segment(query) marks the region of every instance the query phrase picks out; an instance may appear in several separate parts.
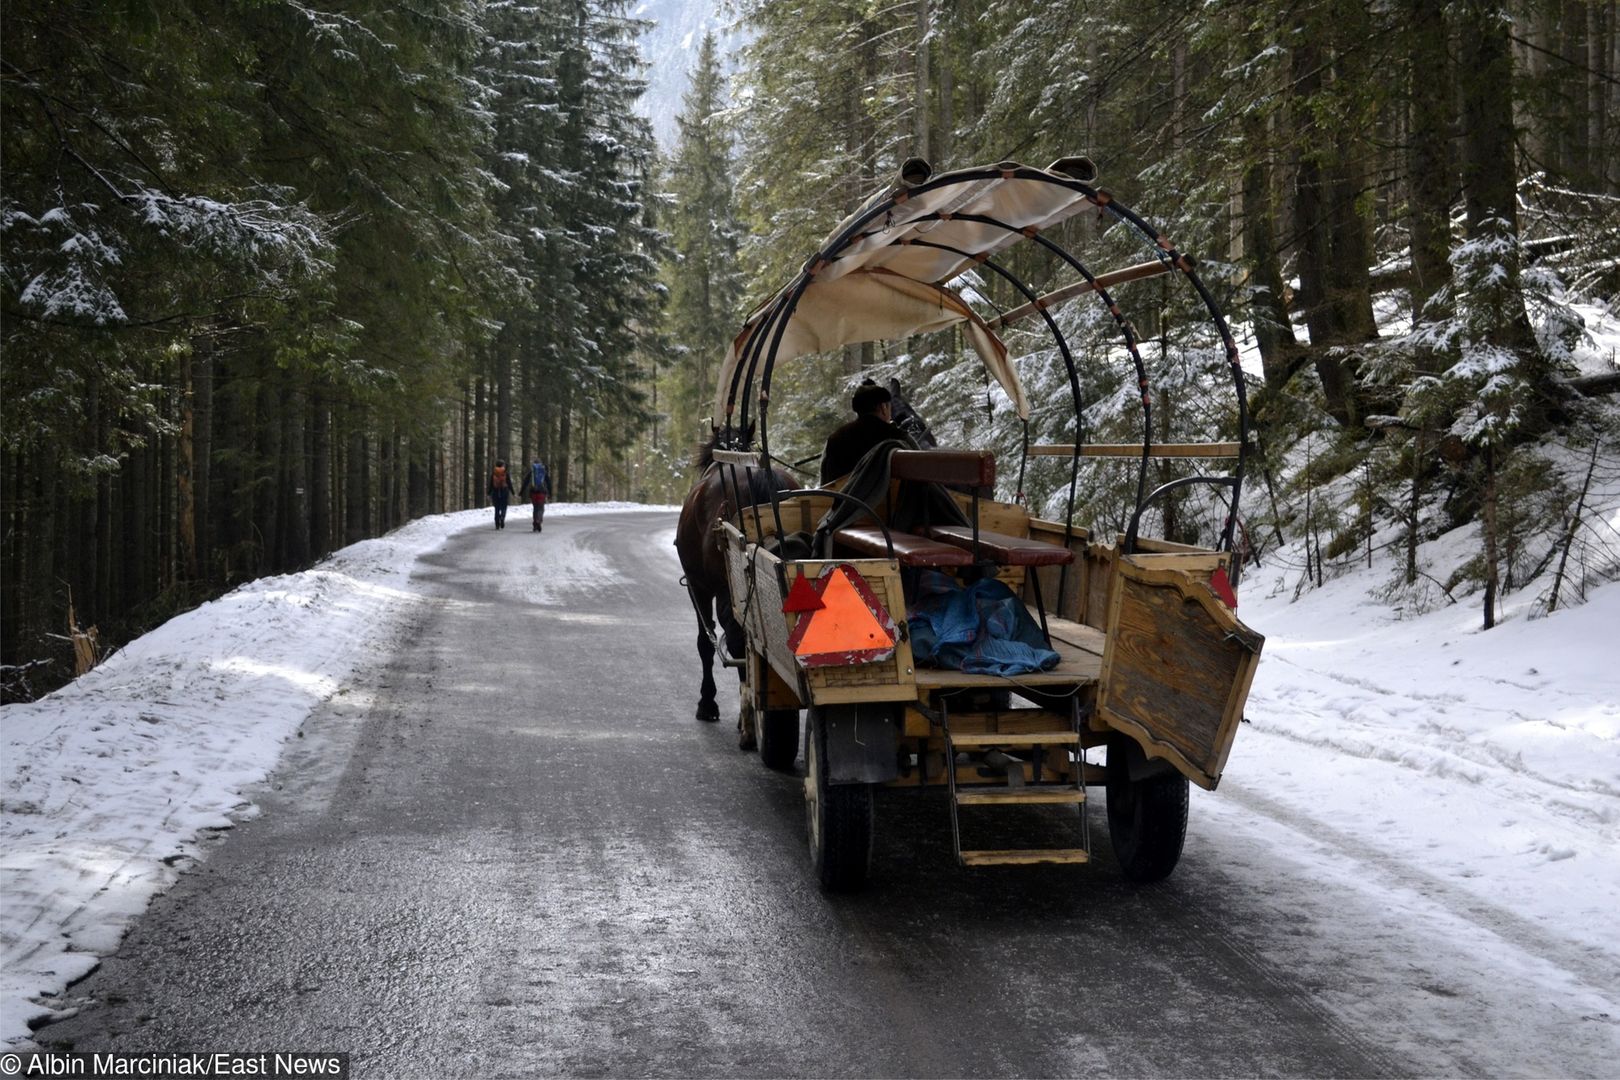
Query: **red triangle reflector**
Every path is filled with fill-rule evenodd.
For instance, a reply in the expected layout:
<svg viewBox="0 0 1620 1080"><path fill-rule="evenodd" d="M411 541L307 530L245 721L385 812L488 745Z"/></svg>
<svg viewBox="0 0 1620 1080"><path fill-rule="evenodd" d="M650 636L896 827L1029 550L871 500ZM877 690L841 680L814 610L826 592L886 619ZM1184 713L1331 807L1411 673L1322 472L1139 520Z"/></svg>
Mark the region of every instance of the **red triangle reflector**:
<svg viewBox="0 0 1620 1080"><path fill-rule="evenodd" d="M801 571L794 581L782 605L782 612L787 613L816 611L825 607L825 603L821 596Z"/></svg>
<svg viewBox="0 0 1620 1080"><path fill-rule="evenodd" d="M1229 607L1235 609L1238 605L1237 597L1224 567L1217 567L1211 575L1210 586L1216 596Z"/></svg>

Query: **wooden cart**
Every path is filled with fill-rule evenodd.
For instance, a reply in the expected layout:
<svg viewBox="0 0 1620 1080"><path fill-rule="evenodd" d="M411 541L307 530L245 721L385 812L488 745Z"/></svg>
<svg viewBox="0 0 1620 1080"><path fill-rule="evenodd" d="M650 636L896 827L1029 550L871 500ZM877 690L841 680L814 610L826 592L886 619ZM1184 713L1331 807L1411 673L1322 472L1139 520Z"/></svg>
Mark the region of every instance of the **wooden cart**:
<svg viewBox="0 0 1620 1080"><path fill-rule="evenodd" d="M943 284L969 266L1005 275L1047 323L1069 368L1079 416L1079 384L1066 342L1046 308L1068 296L1092 292L1114 313L1143 385L1144 439L1140 445L1028 446L1027 456L1068 456L1076 470L1088 457L1140 458L1137 507L1124 534L1097 537L1076 523L1072 495L1066 523L1032 518L1021 505L994 500L996 462L989 452L922 450L893 453L887 489L866 502L833 488L783 491L716 524L713 539L725 552L733 613L746 633L742 711L767 766L792 768L805 722L806 795L813 866L826 889L856 888L869 873L875 787L946 786L955 851L966 866L1090 861L1089 787L1104 786L1112 847L1126 876L1148 881L1169 875L1181 855L1190 783L1216 788L1233 742L1264 639L1236 619L1232 542L1246 443L1241 372L1224 320L1185 256L1092 183L1089 161L1069 158L1043 170L1007 163L933 176L922 162L909 163L899 182L844 221L794 280L747 321L721 373L716 412L737 440L714 459L740 493L754 470L769 468L769 384L775 362L843 344L959 325L1019 409L1028 408L994 327ZM1228 352L1238 403L1237 441L1155 446L1147 382L1131 330L1108 291L1112 281L1174 273L1197 289ZM1022 598L1060 661L1052 669L1005 677L921 666L913 658L905 583L917 567L1002 579ZM1149 239L1155 258L1111 275L1094 275L1040 232L1087 206L1112 215ZM1215 486L1232 507L1218 548L1193 548L1137 536L1143 514L1168 492L1197 484ZM1030 806L1073 807L1074 840L1063 847L965 847L964 834L984 831L978 817ZM1052 249L1082 276L1061 298L1039 297L989 256L1023 240ZM968 526L890 527L906 484L949 484ZM1148 462L1166 458L1233 465L1219 476L1195 473L1146 491ZM793 557L790 535L817 533L836 505L861 502L840 526L820 529L817 558ZM758 420L759 446L739 445Z"/></svg>

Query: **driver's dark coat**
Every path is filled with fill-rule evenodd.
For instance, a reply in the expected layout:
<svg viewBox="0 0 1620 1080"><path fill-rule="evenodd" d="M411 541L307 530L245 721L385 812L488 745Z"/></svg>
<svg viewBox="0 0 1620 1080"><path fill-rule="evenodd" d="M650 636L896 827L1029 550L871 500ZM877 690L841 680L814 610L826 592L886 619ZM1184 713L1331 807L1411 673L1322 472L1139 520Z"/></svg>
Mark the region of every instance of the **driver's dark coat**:
<svg viewBox="0 0 1620 1080"><path fill-rule="evenodd" d="M837 429L828 437L821 461L820 483L824 485L829 481L848 474L870 449L882 441L907 438L899 428L873 414L863 414Z"/></svg>

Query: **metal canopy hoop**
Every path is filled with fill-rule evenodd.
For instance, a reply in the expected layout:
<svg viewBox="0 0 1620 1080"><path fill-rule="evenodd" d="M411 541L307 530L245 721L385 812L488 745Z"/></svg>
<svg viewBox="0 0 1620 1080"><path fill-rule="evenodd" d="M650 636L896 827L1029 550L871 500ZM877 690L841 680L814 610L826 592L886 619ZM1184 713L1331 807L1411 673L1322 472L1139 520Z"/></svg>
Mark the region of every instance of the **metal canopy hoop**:
<svg viewBox="0 0 1620 1080"><path fill-rule="evenodd" d="M1073 356L1047 308L1072 296L1093 291L1117 324L1135 368L1143 413L1143 445L1127 547L1132 545L1144 509L1181 482L1146 493L1147 464L1152 454L1151 391L1134 329L1107 289L1110 285L1176 271L1195 289L1222 341L1236 395L1239 428L1236 462L1230 477L1188 479L1232 489L1219 547L1231 551L1248 449L1246 393L1237 347L1217 303L1196 272L1194 261L1107 191L1091 186L1096 172L1085 159L1066 158L1045 169L1007 162L933 175L925 162L908 161L897 185L872 197L839 225L793 278L749 316L730 348L717 378L715 412L724 444L743 448L754 422L759 426L759 464L769 468L768 418L772 375L778 361L859 342L892 340L960 325L991 376L1001 384L1027 425L1028 403L996 328L1031 314L1040 313L1067 367L1076 418L1076 464L1080 453L1082 401ZM1111 217L1148 242L1154 261L1095 276L1079 258L1041 233L1089 207ZM1042 297L989 258L1025 239L1033 240L1072 268L1084 280ZM965 271L983 265L1010 282L1028 302L1022 307L987 323L947 284ZM1074 481L1072 476L1069 515L1072 521Z"/></svg>

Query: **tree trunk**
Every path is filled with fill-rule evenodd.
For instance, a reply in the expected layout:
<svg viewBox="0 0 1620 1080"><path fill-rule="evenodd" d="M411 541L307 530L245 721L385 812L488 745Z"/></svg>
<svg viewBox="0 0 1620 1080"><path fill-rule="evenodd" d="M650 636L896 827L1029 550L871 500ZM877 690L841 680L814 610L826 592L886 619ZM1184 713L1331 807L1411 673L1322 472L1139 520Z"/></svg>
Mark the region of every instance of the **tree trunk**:
<svg viewBox="0 0 1620 1080"><path fill-rule="evenodd" d="M1489 630L1495 626L1498 585L1498 535L1497 512L1497 486L1494 451L1486 446L1484 458L1486 476L1482 522L1484 538L1484 601L1483 628Z"/></svg>
<svg viewBox="0 0 1620 1080"><path fill-rule="evenodd" d="M209 581L215 577L213 566L213 538L217 533L214 518L215 506L211 490L213 470L214 388L215 346L211 335L200 338L192 359L194 497L195 501L196 553L200 580Z"/></svg>
<svg viewBox="0 0 1620 1080"><path fill-rule="evenodd" d="M1557 99L1561 113L1557 125L1560 142L1558 170L1563 177L1576 177L1584 173L1585 161L1585 94L1579 71L1584 64L1584 44L1582 37L1586 0L1564 0L1560 21L1560 32L1557 50L1564 62L1553 66L1557 88Z"/></svg>
<svg viewBox="0 0 1620 1080"><path fill-rule="evenodd" d="M1605 74L1608 90L1608 114L1610 121L1610 144L1620 142L1620 134L1615 133L1614 125L1620 122L1620 4L1610 1L1607 12L1609 52ZM1605 147L1605 166L1604 173L1607 193L1620 195L1620 148L1610 145Z"/></svg>
<svg viewBox="0 0 1620 1080"><path fill-rule="evenodd" d="M310 519L311 555L317 559L331 551L333 542L332 529L333 507L330 413L323 392L318 389L312 394L311 413Z"/></svg>
<svg viewBox="0 0 1620 1080"><path fill-rule="evenodd" d="M553 497L560 501L571 498L570 483L570 460L572 452L571 439L571 391L566 391L559 407L559 422L560 426L556 456L555 479Z"/></svg>
<svg viewBox="0 0 1620 1080"><path fill-rule="evenodd" d="M1516 241L1518 232L1512 112L1512 71L1508 23L1491 0L1467 0L1461 6L1461 59L1465 76L1460 78L1464 135L1463 186L1469 236L1476 239L1492 236L1496 221ZM1493 343L1508 348L1531 349L1535 343L1520 289L1517 247L1502 253L1503 279L1499 286L1502 299Z"/></svg>
<svg viewBox="0 0 1620 1080"><path fill-rule="evenodd" d="M1586 7L1586 83L1587 149L1588 173L1592 190L1602 190L1606 172L1605 121L1603 68L1605 57L1603 26L1604 5L1597 0L1588 0Z"/></svg>
<svg viewBox="0 0 1620 1080"><path fill-rule="evenodd" d="M177 438L166 434L157 441L159 457L158 502L159 546L158 588L164 592L174 586L177 557L176 501L177 497ZM176 403L172 394L166 393L164 397L165 418L172 426L176 419ZM165 383L172 386L172 375L165 372Z"/></svg>
<svg viewBox="0 0 1620 1080"><path fill-rule="evenodd" d="M344 545L352 544L366 538L365 487L364 461L366 454L365 440L361 432L355 430L348 436L345 466L344 495L345 503ZM355 411L350 411L351 422Z"/></svg>
<svg viewBox="0 0 1620 1080"><path fill-rule="evenodd" d="M308 504L308 459L306 455L305 415L307 407L307 397L302 391L284 396L282 403L283 416L282 449L283 472L281 482L283 494L281 515L282 557L287 570L307 565L310 556Z"/></svg>
<svg viewBox="0 0 1620 1080"><path fill-rule="evenodd" d="M1263 140L1250 138L1250 163L1243 174L1243 233L1245 254L1251 270L1251 313L1266 384L1273 389L1279 388L1287 377L1289 364L1298 347L1284 298L1284 286L1274 232L1270 169L1267 149L1262 148Z"/></svg>
<svg viewBox="0 0 1620 1080"><path fill-rule="evenodd" d="M459 496L456 509L467 509L473 507L472 494L472 481L473 461L471 441L472 433L470 418L470 385L465 379L462 387L459 467L456 471L457 482L459 486Z"/></svg>
<svg viewBox="0 0 1620 1080"><path fill-rule="evenodd" d="M429 511L429 492L430 472L427 461L426 447L422 439L406 439L409 467L407 489L407 508L405 520L409 521L426 515Z"/></svg>
<svg viewBox="0 0 1620 1080"><path fill-rule="evenodd" d="M196 456L195 440L196 428L194 358L182 362L180 393L181 403L178 445L177 492L178 497L177 518L180 570L185 582L196 582L200 576L197 553ZM193 358L198 347L193 341Z"/></svg>
<svg viewBox="0 0 1620 1080"><path fill-rule="evenodd" d="M930 113L928 95L931 79L930 69L931 47L928 38L931 22L931 0L916 0L916 33L913 114L913 155L927 160L930 153Z"/></svg>
<svg viewBox="0 0 1620 1080"><path fill-rule="evenodd" d="M1331 249L1327 210L1327 186L1315 146L1322 138L1311 112L1311 99L1322 92L1323 51L1310 39L1314 29L1308 24L1296 28L1301 37L1292 54L1294 117L1293 127L1298 148L1294 197L1294 224L1300 286L1297 294L1309 331L1315 366L1324 391L1328 412L1343 425L1351 419L1351 387L1341 360L1331 349L1342 339L1329 292Z"/></svg>
<svg viewBox="0 0 1620 1080"><path fill-rule="evenodd" d="M483 508L487 492L487 484L483 481L489 472L490 463L486 452L485 439L485 418L486 408L484 379L480 374L475 381L473 456L471 468L473 480L474 507Z"/></svg>
<svg viewBox="0 0 1620 1080"><path fill-rule="evenodd" d="M1447 31L1442 0L1406 0L1406 45L1411 75L1407 161L1410 191L1409 218L1411 225L1412 276L1411 293L1414 318L1418 317L1429 300L1450 281L1450 207L1455 186L1450 165L1451 80L1447 49Z"/></svg>
<svg viewBox="0 0 1620 1080"><path fill-rule="evenodd" d="M503 349L497 355L496 384L494 388L497 404L495 447L493 453L496 458L510 461L512 409L512 393L510 357Z"/></svg>
<svg viewBox="0 0 1620 1080"><path fill-rule="evenodd" d="M1406 560L1404 580L1407 585L1415 584L1417 577L1417 553L1420 541L1420 520L1423 489L1422 482L1426 463L1423 432L1419 430L1415 435L1411 449L1412 461L1410 495L1408 509L1408 526L1405 548Z"/></svg>

